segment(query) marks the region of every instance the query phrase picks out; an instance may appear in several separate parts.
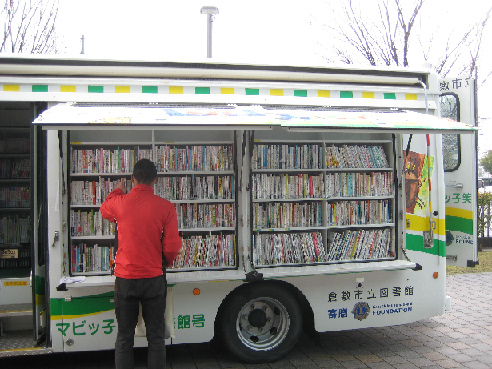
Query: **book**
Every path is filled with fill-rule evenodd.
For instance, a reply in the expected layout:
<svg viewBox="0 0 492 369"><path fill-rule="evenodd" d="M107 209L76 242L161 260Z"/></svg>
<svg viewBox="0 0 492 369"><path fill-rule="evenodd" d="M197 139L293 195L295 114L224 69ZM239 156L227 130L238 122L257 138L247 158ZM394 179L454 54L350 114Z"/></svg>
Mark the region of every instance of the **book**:
<svg viewBox="0 0 492 369"><path fill-rule="evenodd" d="M320 155L321 151L318 144L305 144L301 145L291 144L255 144L253 150L253 157L251 163L253 170L258 169L320 169Z"/></svg>
<svg viewBox="0 0 492 369"><path fill-rule="evenodd" d="M183 204L175 204L178 222L178 227L181 229L206 228L229 227L235 227L236 218L235 211L235 205L230 203L218 204L206 204L187 203Z"/></svg>
<svg viewBox="0 0 492 369"><path fill-rule="evenodd" d="M327 208L327 221L329 226L339 226L360 225L375 224L392 223L392 200L365 200L357 201L339 201L331 202Z"/></svg>
<svg viewBox="0 0 492 369"><path fill-rule="evenodd" d="M182 247L171 268L169 269L176 269L202 267L202 268L213 267L226 267L235 266L236 262L236 244L235 235L229 234L213 234L209 235L195 235L182 237Z"/></svg>
<svg viewBox="0 0 492 369"><path fill-rule="evenodd" d="M29 208L31 203L30 198L30 187L0 187L0 208Z"/></svg>
<svg viewBox="0 0 492 369"><path fill-rule="evenodd" d="M327 257L327 261L352 260L365 260L386 258L389 257L389 251L392 238L390 229L389 228L374 230L350 230L334 233L333 238L329 244L329 249Z"/></svg>
<svg viewBox="0 0 492 369"><path fill-rule="evenodd" d="M266 233L254 234L253 239L253 261L255 265L266 265L297 264L309 264L321 262L326 262L327 258L326 252L323 246L323 240L320 232L304 233Z"/></svg>
<svg viewBox="0 0 492 369"><path fill-rule="evenodd" d="M100 272L107 275L110 271L115 257L115 248L113 243L111 243L107 246L96 244L91 245L86 243L77 243L72 246L70 252L70 269L72 273Z"/></svg>
<svg viewBox="0 0 492 369"><path fill-rule="evenodd" d="M338 146L332 145L330 146L326 146L325 151L325 160L326 168L386 168L389 166L383 146L353 145L344 145Z"/></svg>
<svg viewBox="0 0 492 369"><path fill-rule="evenodd" d="M258 174L253 174L252 187L253 199L292 199L315 198L325 198L325 185L322 174L315 175L305 174L290 175L288 174Z"/></svg>

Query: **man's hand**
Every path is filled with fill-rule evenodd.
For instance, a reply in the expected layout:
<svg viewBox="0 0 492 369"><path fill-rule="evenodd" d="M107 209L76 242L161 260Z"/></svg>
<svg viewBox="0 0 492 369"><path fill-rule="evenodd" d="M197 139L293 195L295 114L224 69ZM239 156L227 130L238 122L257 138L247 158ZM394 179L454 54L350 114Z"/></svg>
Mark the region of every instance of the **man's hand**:
<svg viewBox="0 0 492 369"><path fill-rule="evenodd" d="M125 179L122 178L118 184L117 183L116 189L121 189L126 195L127 190L125 184Z"/></svg>

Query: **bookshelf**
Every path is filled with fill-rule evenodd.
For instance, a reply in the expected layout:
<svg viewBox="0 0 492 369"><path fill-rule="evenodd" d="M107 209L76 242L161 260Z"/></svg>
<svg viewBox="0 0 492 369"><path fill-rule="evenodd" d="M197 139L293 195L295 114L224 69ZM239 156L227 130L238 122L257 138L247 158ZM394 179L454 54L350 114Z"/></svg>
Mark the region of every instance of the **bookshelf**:
<svg viewBox="0 0 492 369"><path fill-rule="evenodd" d="M21 127L1 127L0 146L0 278L6 278L24 276L29 275L31 264L31 194L30 188L31 181L30 136L29 128Z"/></svg>
<svg viewBox="0 0 492 369"><path fill-rule="evenodd" d="M251 205L252 259L255 267L266 267L324 263L357 262L394 259L393 242L395 235L395 167L394 162L395 150L392 135L374 140L370 134L351 141L332 139L323 135L297 134L304 139L290 140L287 133L264 135L256 131L251 150Z"/></svg>
<svg viewBox="0 0 492 369"><path fill-rule="evenodd" d="M137 134L129 133L115 137L105 132L93 134L88 131L71 131L70 136L70 259L72 275L103 275L111 273L110 267L117 251L115 244L115 225L101 218L99 207L121 178L126 178L127 190L131 190L130 176L135 162L146 157L155 163L158 171L158 181L154 188L154 193L172 202L175 206L178 218L178 224L183 246L174 264L168 271L172 272L237 268L236 232L237 214L236 152L234 132L187 134L180 132L141 131ZM95 142L94 136L108 140ZM129 141L132 136L136 142Z"/></svg>

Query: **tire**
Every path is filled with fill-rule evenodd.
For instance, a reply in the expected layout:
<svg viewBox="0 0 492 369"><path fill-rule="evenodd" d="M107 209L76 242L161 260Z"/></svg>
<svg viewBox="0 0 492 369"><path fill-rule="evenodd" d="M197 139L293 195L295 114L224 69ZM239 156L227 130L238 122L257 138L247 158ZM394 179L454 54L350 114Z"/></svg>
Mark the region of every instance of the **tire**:
<svg viewBox="0 0 492 369"><path fill-rule="evenodd" d="M250 284L245 288L238 291L228 298L221 315L221 335L223 343L232 354L241 360L252 363L263 363L275 361L287 354L296 344L302 329L302 315L301 310L294 296L276 284L259 282Z"/></svg>

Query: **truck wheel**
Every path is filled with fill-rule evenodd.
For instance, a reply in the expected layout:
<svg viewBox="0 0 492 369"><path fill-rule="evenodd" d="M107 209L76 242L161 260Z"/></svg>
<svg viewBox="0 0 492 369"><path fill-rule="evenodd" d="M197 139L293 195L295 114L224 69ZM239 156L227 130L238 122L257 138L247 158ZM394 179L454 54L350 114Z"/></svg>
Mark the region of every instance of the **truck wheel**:
<svg viewBox="0 0 492 369"><path fill-rule="evenodd" d="M231 353L243 361L254 363L272 362L282 357L290 351L296 344L302 328L302 314L296 299L284 289L276 285L254 283L230 297L223 310L221 321L221 331L224 344Z"/></svg>

